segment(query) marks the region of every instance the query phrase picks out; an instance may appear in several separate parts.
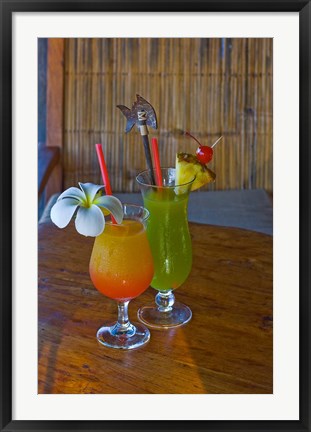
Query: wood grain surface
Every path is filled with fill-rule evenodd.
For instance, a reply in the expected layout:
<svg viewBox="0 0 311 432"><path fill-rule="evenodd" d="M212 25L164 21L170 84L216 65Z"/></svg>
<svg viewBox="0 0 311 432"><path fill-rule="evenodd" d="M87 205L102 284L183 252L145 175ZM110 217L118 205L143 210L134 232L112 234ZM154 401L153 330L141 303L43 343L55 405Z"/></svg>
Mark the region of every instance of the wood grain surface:
<svg viewBox="0 0 311 432"><path fill-rule="evenodd" d="M187 281L175 292L176 298L190 306L193 312L193 319L183 327L170 330L151 330L151 341L143 347L126 352L107 348L98 343L95 336L98 328L106 321L115 321L117 312L116 303L97 292L89 279L88 264L94 239L79 236L71 225L62 231L50 223L41 223L39 227L39 280L38 289L39 311L38 336L38 393L73 394L153 394L200 394L214 393L265 394L273 392L272 297L272 237L267 235L241 229L197 224L190 224L193 246L193 269ZM146 292L129 304L130 320L135 321L138 307L153 300L155 292L151 287Z"/></svg>

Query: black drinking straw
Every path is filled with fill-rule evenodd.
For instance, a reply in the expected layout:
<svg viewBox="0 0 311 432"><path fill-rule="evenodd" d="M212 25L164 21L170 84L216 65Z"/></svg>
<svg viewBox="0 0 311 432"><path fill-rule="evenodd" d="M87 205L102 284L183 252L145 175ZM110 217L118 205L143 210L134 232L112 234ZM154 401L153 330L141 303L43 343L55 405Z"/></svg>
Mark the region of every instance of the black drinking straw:
<svg viewBox="0 0 311 432"><path fill-rule="evenodd" d="M151 183L155 185L155 181L151 154L148 135L149 133L147 125L153 127L151 128L157 129L157 122L155 110L153 108L150 103L140 96L136 94L137 100L133 104L131 110L123 105L117 105L127 120L125 132L129 132L133 127L135 123L142 137L147 165L150 172Z"/></svg>

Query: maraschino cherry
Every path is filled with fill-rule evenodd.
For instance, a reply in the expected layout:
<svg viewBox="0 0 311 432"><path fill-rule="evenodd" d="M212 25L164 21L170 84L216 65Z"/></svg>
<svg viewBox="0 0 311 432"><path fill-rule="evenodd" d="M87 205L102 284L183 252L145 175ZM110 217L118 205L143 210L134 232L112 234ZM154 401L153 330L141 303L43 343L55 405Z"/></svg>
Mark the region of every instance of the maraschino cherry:
<svg viewBox="0 0 311 432"><path fill-rule="evenodd" d="M188 132L185 132L185 136L186 135L194 139L199 145L198 149L196 151L196 155L199 162L204 165L208 163L212 160L213 156L213 148L222 137L222 135L211 147L209 146L204 146L192 135Z"/></svg>

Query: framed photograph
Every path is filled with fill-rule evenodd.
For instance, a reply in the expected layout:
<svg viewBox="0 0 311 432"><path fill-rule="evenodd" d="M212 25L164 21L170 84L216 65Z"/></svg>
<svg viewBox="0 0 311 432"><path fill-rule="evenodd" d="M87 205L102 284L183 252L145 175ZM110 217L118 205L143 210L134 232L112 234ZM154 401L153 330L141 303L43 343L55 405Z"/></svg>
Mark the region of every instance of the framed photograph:
<svg viewBox="0 0 311 432"><path fill-rule="evenodd" d="M310 35L311 1L213 1L176 3L103 1L99 2L16 2L1 0L1 241L1 430L20 430L310 430L310 336L309 259ZM173 242L183 264L169 270L175 252L164 257L166 277L173 275L166 289L160 279L155 248L162 224L151 235L152 223L161 223L160 209L151 198L165 193L165 201L173 192L172 208L178 206L178 216L165 237L165 249ZM149 211L148 225L140 215L146 243L123 222L122 246L131 240L115 272L110 257L120 249L114 237L121 211L111 196L111 189L120 201L135 204L135 209L123 207L123 218L139 220L131 213L143 204ZM109 291L100 279L103 271L95 255L109 248ZM61 199L60 192L79 185L77 198ZM189 226L172 239L181 218L188 213ZM123 273L120 295L111 274L121 274L124 266L132 269ZM56 213L70 202L74 207L66 221ZM184 179L171 184L173 174L159 168L161 161L163 166L175 166L174 175ZM135 290L124 294L128 280L135 276ZM191 185L202 180L204 185L201 190L190 194ZM102 213L98 208L106 205L113 218ZM102 222L106 232L97 233L96 226ZM91 223L84 223L85 214L93 214ZM98 330L106 318L112 323ZM103 186L94 191L88 182Z"/></svg>

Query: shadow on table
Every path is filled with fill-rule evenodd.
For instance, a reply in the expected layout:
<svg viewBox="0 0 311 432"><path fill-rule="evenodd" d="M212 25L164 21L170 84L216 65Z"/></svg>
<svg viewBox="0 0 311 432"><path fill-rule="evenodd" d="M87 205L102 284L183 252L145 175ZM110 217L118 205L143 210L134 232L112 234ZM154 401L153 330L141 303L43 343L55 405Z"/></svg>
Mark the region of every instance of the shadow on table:
<svg viewBox="0 0 311 432"><path fill-rule="evenodd" d="M273 325L272 308L273 303L272 280L272 239L268 235L232 228L218 228L213 231L210 227L207 240L198 238L201 232L195 226L192 230L193 240L193 270L185 284L176 293L176 298L190 306L193 312L192 321L180 328L206 393L273 393L273 348L272 329Z"/></svg>
<svg viewBox="0 0 311 432"><path fill-rule="evenodd" d="M63 316L60 312L52 312L50 318L39 322L38 335L38 354L39 370L38 377L39 393L47 394L48 393L53 393L54 377L56 372L58 373L57 367L58 369L57 362L58 350L61 345L62 339L62 333L61 328L54 324L55 322L59 323Z"/></svg>

